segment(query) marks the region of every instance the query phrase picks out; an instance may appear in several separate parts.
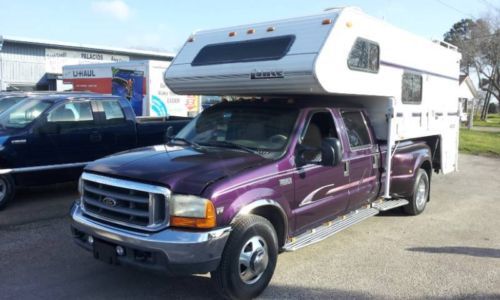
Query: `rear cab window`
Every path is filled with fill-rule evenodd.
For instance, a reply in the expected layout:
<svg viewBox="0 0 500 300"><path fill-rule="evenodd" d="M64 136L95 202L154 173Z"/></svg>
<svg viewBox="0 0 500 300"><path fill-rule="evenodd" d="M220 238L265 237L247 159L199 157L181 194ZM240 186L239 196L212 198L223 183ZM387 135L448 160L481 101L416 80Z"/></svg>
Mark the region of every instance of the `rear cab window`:
<svg viewBox="0 0 500 300"><path fill-rule="evenodd" d="M349 144L351 149L355 150L360 149L371 147L372 143L366 121L363 115L360 111L345 111L341 113L346 128Z"/></svg>
<svg viewBox="0 0 500 300"><path fill-rule="evenodd" d="M125 122L125 116L122 108L119 102L119 100L100 100L99 103L101 104L103 113L104 113L104 121L107 123L120 123Z"/></svg>

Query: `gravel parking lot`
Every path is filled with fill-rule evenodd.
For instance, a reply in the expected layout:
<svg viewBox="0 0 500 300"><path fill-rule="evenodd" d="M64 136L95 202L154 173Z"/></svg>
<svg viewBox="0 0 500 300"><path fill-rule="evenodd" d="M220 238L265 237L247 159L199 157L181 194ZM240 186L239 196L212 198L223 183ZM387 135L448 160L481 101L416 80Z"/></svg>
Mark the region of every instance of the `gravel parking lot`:
<svg viewBox="0 0 500 300"><path fill-rule="evenodd" d="M424 213L417 217L408 217L396 211L372 218L342 232L320 243L295 252L280 255L275 275L269 287L262 296L263 299L402 298L433 298L437 299L474 298L500 298L500 159L461 155L460 160L460 172L446 176L438 175L433 178L432 199ZM176 278L120 267L106 265L93 259L90 254L75 246L70 237L68 211L73 200L77 196L75 183L21 191L16 201L5 211L0 212L0 299L131 299L135 298L162 299L218 299L207 275Z"/></svg>

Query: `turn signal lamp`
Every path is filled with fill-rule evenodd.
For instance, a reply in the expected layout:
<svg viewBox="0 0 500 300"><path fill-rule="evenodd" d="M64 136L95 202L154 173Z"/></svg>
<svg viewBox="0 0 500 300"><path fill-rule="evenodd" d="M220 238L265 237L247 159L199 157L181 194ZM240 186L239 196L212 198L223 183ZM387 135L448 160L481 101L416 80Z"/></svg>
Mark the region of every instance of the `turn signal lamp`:
<svg viewBox="0 0 500 300"><path fill-rule="evenodd" d="M328 25L332 24L332 20L330 19L325 19L322 21L322 25Z"/></svg>
<svg viewBox="0 0 500 300"><path fill-rule="evenodd" d="M177 227L186 227L204 229L212 228L216 227L216 211L214 205L210 200L190 195L173 195L170 207L170 226Z"/></svg>
<svg viewBox="0 0 500 300"><path fill-rule="evenodd" d="M188 43L193 42L194 42L194 37L192 36L190 37L189 37L187 41Z"/></svg>
<svg viewBox="0 0 500 300"><path fill-rule="evenodd" d="M247 32L247 34L254 34L256 32L255 29L248 29Z"/></svg>
<svg viewBox="0 0 500 300"><path fill-rule="evenodd" d="M236 36L236 32L232 31L234 32L229 32L228 36L229 34L229 37L233 37Z"/></svg>
<svg viewBox="0 0 500 300"><path fill-rule="evenodd" d="M266 31L268 32L272 32L275 31L275 27L271 27L273 26L269 27L268 27Z"/></svg>

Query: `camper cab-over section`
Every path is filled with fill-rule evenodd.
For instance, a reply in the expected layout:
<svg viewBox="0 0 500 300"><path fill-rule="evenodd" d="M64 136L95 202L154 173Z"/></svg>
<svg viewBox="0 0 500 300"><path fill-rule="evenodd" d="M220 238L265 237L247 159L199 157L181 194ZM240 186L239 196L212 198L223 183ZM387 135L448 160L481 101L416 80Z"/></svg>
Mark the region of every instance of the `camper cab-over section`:
<svg viewBox="0 0 500 300"><path fill-rule="evenodd" d="M348 97L349 103L363 106L368 112L378 140L389 140L393 143L407 139L425 138L435 150L435 168L446 173L457 170L458 144L458 83L460 55L454 46L424 39L366 14L356 7L329 9L322 13L310 16L213 30L201 31L193 33L165 73L165 82L175 92L181 94L200 94L264 96L324 95L337 102ZM388 116L394 119L389 125Z"/></svg>

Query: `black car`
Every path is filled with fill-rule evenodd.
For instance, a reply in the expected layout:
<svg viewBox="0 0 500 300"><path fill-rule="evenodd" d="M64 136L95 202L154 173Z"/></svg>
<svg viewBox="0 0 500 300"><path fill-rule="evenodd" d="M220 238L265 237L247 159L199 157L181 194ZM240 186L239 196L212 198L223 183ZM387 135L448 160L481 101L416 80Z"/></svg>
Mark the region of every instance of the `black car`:
<svg viewBox="0 0 500 300"><path fill-rule="evenodd" d="M119 97L89 93L58 94L32 95L20 100L0 114L0 209L5 207L8 202L13 199L16 187L40 185L77 180L84 166L89 162L108 155L137 147L163 144L168 127L170 133L175 133L187 124L190 118L174 117L155 119L142 118L137 119L128 101Z"/></svg>

